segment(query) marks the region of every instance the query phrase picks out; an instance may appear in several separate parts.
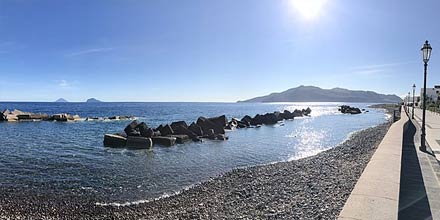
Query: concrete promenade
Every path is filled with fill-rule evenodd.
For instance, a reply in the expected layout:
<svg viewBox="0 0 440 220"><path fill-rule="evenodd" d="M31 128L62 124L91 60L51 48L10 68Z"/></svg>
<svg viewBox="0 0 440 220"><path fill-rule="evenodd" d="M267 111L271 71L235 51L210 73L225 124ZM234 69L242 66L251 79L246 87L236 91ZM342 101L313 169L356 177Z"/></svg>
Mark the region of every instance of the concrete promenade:
<svg viewBox="0 0 440 220"><path fill-rule="evenodd" d="M413 122L403 111L400 120L393 124L375 152L366 168L362 174L340 214L339 219L440 219L440 166L431 149L426 152L419 151L420 141L420 127L415 119ZM430 126L434 126L433 122Z"/></svg>
<svg viewBox="0 0 440 220"><path fill-rule="evenodd" d="M345 204L343 209L339 215L339 219L397 219L398 215L399 198L402 145L404 125L407 121L406 114L402 111L402 118L391 126L388 132L378 147L354 188Z"/></svg>

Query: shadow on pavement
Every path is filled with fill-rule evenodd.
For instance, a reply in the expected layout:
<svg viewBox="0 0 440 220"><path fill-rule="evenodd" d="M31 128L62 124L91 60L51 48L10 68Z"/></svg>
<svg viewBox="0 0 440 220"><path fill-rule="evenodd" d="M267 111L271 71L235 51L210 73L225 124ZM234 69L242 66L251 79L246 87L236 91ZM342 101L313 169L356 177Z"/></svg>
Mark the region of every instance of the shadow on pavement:
<svg viewBox="0 0 440 220"><path fill-rule="evenodd" d="M414 137L416 133L416 128L412 122L408 120L404 127L401 169L400 186L398 219L432 219L431 212L425 188L422 173L419 162L415 145L414 141Z"/></svg>

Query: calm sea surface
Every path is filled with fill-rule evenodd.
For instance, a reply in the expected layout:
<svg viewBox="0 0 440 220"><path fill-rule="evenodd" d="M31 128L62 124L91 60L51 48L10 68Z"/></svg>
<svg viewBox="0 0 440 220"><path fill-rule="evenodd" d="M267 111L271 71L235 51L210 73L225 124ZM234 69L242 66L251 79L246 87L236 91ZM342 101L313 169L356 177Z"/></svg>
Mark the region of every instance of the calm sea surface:
<svg viewBox="0 0 440 220"><path fill-rule="evenodd" d="M189 124L200 116L210 117L225 114L230 118L235 117L240 119L247 114L253 116L258 113L299 109L308 107L312 109L311 117L298 118L277 125L237 130L226 132L230 139L224 142L207 140L202 143L189 143L166 148L157 146L150 150L133 150L105 148L102 142L104 133L114 133L122 130L130 121L84 121L67 123L45 122L0 123L0 187L28 190L41 194L47 194L84 196L100 203L124 203L146 200L174 193L184 188L239 167L258 165L281 161L292 160L312 155L335 146L343 141L353 132L383 123L387 117L383 110L367 108L368 104L350 104L370 111L359 115L341 115L336 108L343 103L288 103L266 104L216 103L26 103L6 103L2 102L0 108L19 109L25 111L51 114L64 112L78 114L82 117L99 117L117 115L134 115L154 128L162 123L168 123L179 120L185 120Z"/></svg>

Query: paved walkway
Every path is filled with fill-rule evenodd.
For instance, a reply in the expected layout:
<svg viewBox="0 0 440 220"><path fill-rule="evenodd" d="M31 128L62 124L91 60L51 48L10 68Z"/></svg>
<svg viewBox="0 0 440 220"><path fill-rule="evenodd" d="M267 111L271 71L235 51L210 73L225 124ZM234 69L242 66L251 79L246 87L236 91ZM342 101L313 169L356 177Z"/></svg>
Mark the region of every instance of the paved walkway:
<svg viewBox="0 0 440 220"><path fill-rule="evenodd" d="M408 146L404 145L404 152L406 146L406 151L412 151L413 156L408 156L406 162L402 160L402 166L414 167L407 169L408 173L409 183L407 187L407 191L406 198L413 198L414 203L419 202L421 206L424 201L428 202L432 218L423 218L426 219L440 219L440 164L438 160L440 145L436 140L440 139L440 115L427 111L426 118L426 140L429 145L426 153L419 150L420 140L421 117L422 113L420 109L415 109L415 118L412 122L416 129L414 136L414 145L412 149ZM424 189L426 196L425 198L422 197L423 193L422 188L419 187L423 182ZM412 208L417 211L424 213L423 208ZM419 165L420 173L417 173L417 164ZM413 155L415 151L417 154L417 158ZM421 174L422 178L416 177ZM437 150L437 154L433 153ZM404 186L402 182L401 187Z"/></svg>
<svg viewBox="0 0 440 220"><path fill-rule="evenodd" d="M402 111L402 119L393 124L384 138L365 169L340 214L339 219L397 219L401 220L412 219L440 219L440 165L430 148L427 153L419 150L420 142L420 127L416 120L412 121ZM434 122L430 126L435 127Z"/></svg>
<svg viewBox="0 0 440 220"><path fill-rule="evenodd" d="M351 193L340 214L338 219L363 219L367 220L382 219L397 219L399 207L399 196L401 168L402 149L402 145L404 126L407 121L406 114L402 111L402 119L393 124L390 128L371 159Z"/></svg>
<svg viewBox="0 0 440 220"><path fill-rule="evenodd" d="M426 127L426 140L429 146L432 150L438 161L439 160L440 162L440 114L431 112L432 111L426 111L426 121L425 119ZM415 108L415 121L417 126L420 127L422 123L422 110L418 108ZM411 117L411 107L409 112Z"/></svg>

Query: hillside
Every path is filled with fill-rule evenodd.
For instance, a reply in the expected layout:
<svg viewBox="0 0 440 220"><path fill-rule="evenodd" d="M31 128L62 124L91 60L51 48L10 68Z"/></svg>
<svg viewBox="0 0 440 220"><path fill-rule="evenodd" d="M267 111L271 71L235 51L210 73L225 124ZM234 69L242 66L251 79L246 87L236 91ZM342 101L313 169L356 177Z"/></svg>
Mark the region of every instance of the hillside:
<svg viewBox="0 0 440 220"><path fill-rule="evenodd" d="M278 93L274 93L264 96L253 98L248 100L240 101L238 102L347 102L370 103L394 103L401 102L402 99L396 95L391 95L379 94L375 92L369 91L363 91L351 90L340 88L326 89L322 89L318 87L312 86L299 86L299 87L290 89L283 92Z"/></svg>

